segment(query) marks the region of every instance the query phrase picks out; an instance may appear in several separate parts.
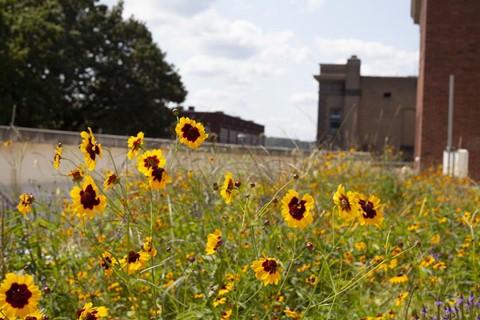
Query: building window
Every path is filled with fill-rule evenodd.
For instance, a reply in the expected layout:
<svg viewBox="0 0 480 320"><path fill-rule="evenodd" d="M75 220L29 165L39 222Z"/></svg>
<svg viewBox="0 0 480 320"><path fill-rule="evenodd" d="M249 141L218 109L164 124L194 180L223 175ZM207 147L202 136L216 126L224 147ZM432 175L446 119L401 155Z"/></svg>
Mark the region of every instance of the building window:
<svg viewBox="0 0 480 320"><path fill-rule="evenodd" d="M329 117L330 125L330 129L332 129L336 130L340 128L341 124L341 114L340 110L331 110L330 113L330 119Z"/></svg>
<svg viewBox="0 0 480 320"><path fill-rule="evenodd" d="M383 96L385 97L383 98L391 98L392 94L391 92L384 92Z"/></svg>

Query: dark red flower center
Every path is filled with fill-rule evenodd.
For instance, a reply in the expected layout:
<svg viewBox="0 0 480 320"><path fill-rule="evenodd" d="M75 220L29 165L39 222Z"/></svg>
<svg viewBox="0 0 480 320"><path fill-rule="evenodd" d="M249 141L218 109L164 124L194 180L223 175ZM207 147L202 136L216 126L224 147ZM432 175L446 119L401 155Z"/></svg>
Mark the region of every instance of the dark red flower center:
<svg viewBox="0 0 480 320"><path fill-rule="evenodd" d="M108 175L107 181L107 185L111 185L117 182L118 177L116 176L118 175L113 174L109 176Z"/></svg>
<svg viewBox="0 0 480 320"><path fill-rule="evenodd" d="M23 284L13 283L10 288L10 289L6 291L6 302L10 304L11 306L15 308L22 309L24 306L28 304L29 300L32 295L32 293L28 288L26 284Z"/></svg>
<svg viewBox="0 0 480 320"><path fill-rule="evenodd" d="M271 259L267 259L262 263L262 267L263 267L265 272L267 272L270 274L274 274L277 270L277 264L275 260Z"/></svg>
<svg viewBox="0 0 480 320"><path fill-rule="evenodd" d="M290 201L288 205L290 215L295 219L298 220L302 220L304 216L304 214L306 210L305 205L306 201L304 200L300 200L296 197L293 197Z"/></svg>
<svg viewBox="0 0 480 320"><path fill-rule="evenodd" d="M160 161L157 156L149 156L144 159L144 166L147 168L157 168L160 162Z"/></svg>
<svg viewBox="0 0 480 320"><path fill-rule="evenodd" d="M199 128L194 127L190 124L186 123L181 129L183 137L192 142L194 142L200 137L200 133L198 129Z"/></svg>
<svg viewBox="0 0 480 320"><path fill-rule="evenodd" d="M137 140L133 140L135 141L133 142L131 150L134 151L138 150L140 146L142 143L142 139L135 139Z"/></svg>
<svg viewBox="0 0 480 320"><path fill-rule="evenodd" d="M341 209L347 211L351 211L351 207L350 202L347 196L343 195L341 195L340 200L340 205Z"/></svg>
<svg viewBox="0 0 480 320"><path fill-rule="evenodd" d="M98 319L96 315L97 313L97 311L93 311L88 313L87 314L85 318L85 320L96 320Z"/></svg>
<svg viewBox="0 0 480 320"><path fill-rule="evenodd" d="M102 257L102 259L101 266L106 270L110 269L110 267L112 263L112 261L110 257L109 256L106 256Z"/></svg>
<svg viewBox="0 0 480 320"><path fill-rule="evenodd" d="M227 195L228 194L232 193L233 187L234 189L234 184L232 179L229 179L226 191Z"/></svg>
<svg viewBox="0 0 480 320"><path fill-rule="evenodd" d="M154 181L162 182L163 175L165 172L166 171L162 168L156 167L152 170L152 176Z"/></svg>
<svg viewBox="0 0 480 320"><path fill-rule="evenodd" d="M88 143L86 147L86 151L89 155L89 157L93 160L95 160L96 156L100 154L100 149L96 143L95 145L92 141L92 137L89 137L88 139Z"/></svg>
<svg viewBox="0 0 480 320"><path fill-rule="evenodd" d="M370 201L360 200L359 203L363 211L362 216L367 219L371 219L375 218L377 214L375 209L374 208L374 204Z"/></svg>
<svg viewBox="0 0 480 320"><path fill-rule="evenodd" d="M85 189L80 192L80 201L84 208L85 209L89 209L91 210L96 206L100 204L100 199L96 197L96 193L94 189L90 183Z"/></svg>
<svg viewBox="0 0 480 320"><path fill-rule="evenodd" d="M127 259L128 263L134 263L138 261L140 257L140 254L134 251L130 251L128 254Z"/></svg>

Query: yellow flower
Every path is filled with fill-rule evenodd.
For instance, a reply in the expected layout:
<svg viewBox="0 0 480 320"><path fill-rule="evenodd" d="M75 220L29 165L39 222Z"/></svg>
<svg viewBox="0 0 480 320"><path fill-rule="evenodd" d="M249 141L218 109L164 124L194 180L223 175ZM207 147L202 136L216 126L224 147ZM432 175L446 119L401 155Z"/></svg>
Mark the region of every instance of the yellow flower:
<svg viewBox="0 0 480 320"><path fill-rule="evenodd" d="M218 297L214 299L213 303L213 307L217 307L219 305L225 304L226 302L226 298L224 297Z"/></svg>
<svg viewBox="0 0 480 320"><path fill-rule="evenodd" d="M299 193L291 189L287 193L282 200L282 214L288 226L295 228L303 229L304 228L313 222L313 217L312 213L314 206L314 201L313 197L306 193L303 197L300 197Z"/></svg>
<svg viewBox="0 0 480 320"><path fill-rule="evenodd" d="M226 204L231 204L232 200L232 194L235 187L235 182L234 184L233 176L231 172L225 172L224 182L220 190L220 194L224 200Z"/></svg>
<svg viewBox="0 0 480 320"><path fill-rule="evenodd" d="M333 197L333 200L339 211L340 216L346 221L350 221L354 219L359 216L358 204L355 200L354 193L350 192L346 192L342 184L340 184L337 189Z"/></svg>
<svg viewBox="0 0 480 320"><path fill-rule="evenodd" d="M77 186L73 187L70 193L72 200L74 209L80 217L84 217L93 218L96 213L102 213L106 206L106 197L99 193L98 187L96 185L94 181L90 176L86 176L83 181L81 187Z"/></svg>
<svg viewBox="0 0 480 320"><path fill-rule="evenodd" d="M150 256L148 253L141 251L140 252L130 251L125 257L120 260L120 264L123 269L128 273L126 274L132 274L134 273L145 266L146 262L148 262L150 258Z"/></svg>
<svg viewBox="0 0 480 320"><path fill-rule="evenodd" d="M113 172L111 171L107 171L105 176L104 185L104 189L107 190L113 187L113 185L119 183L120 178Z"/></svg>
<svg viewBox="0 0 480 320"><path fill-rule="evenodd" d="M157 254L157 250L153 247L152 238L153 237L146 237L144 241L141 249L142 251L147 253L152 257L156 256Z"/></svg>
<svg viewBox="0 0 480 320"><path fill-rule="evenodd" d="M365 250L367 246L365 242L359 242L355 243L355 249L358 251L363 251Z"/></svg>
<svg viewBox="0 0 480 320"><path fill-rule="evenodd" d="M228 309L224 311L221 315L221 320L229 320L232 314L232 309Z"/></svg>
<svg viewBox="0 0 480 320"><path fill-rule="evenodd" d="M408 281L408 276L404 274L400 274L398 275L393 277L389 279L389 282L393 284L399 284L404 283Z"/></svg>
<svg viewBox="0 0 480 320"><path fill-rule="evenodd" d="M55 153L53 159L53 167L54 169L58 169L60 165L60 162L62 158L62 153L63 149L62 147L62 143L59 142L55 148Z"/></svg>
<svg viewBox="0 0 480 320"><path fill-rule="evenodd" d="M234 283L232 282L226 282L219 287L218 296L222 296L227 294L232 291L234 287Z"/></svg>
<svg viewBox="0 0 480 320"><path fill-rule="evenodd" d="M426 268L433 264L436 260L432 255L428 255L430 256L425 257L421 262L419 266L422 267Z"/></svg>
<svg viewBox="0 0 480 320"><path fill-rule="evenodd" d="M409 295L409 292L403 292L399 294L396 299L395 304L396 306L400 306L403 302Z"/></svg>
<svg viewBox="0 0 480 320"><path fill-rule="evenodd" d="M80 168L76 168L72 170L67 174L67 175L71 177L73 182L79 182L83 180L84 174L83 170Z"/></svg>
<svg viewBox="0 0 480 320"><path fill-rule="evenodd" d="M198 147L208 138L208 134L206 134L204 126L200 123L187 117L181 117L178 122L175 129L178 138L181 143L193 149Z"/></svg>
<svg viewBox="0 0 480 320"><path fill-rule="evenodd" d="M315 275L311 275L309 276L305 279L305 281L306 283L312 286L315 286L318 282L318 277Z"/></svg>
<svg viewBox="0 0 480 320"><path fill-rule="evenodd" d="M154 189L160 189L165 187L167 183L171 181L171 178L167 174L166 170L164 169L166 162L160 149L155 149L153 150L149 150L145 152L138 158L137 165L137 169L149 179L149 185Z"/></svg>
<svg viewBox="0 0 480 320"><path fill-rule="evenodd" d="M166 165L166 161L161 150L159 149L152 150L148 150L143 153L138 159L137 163L137 167L138 171L148 177L151 176L151 173L154 168L162 168Z"/></svg>
<svg viewBox="0 0 480 320"><path fill-rule="evenodd" d="M207 255L211 255L216 253L218 249L222 244L222 234L220 230L216 229L215 231L207 236L207 242L205 251Z"/></svg>
<svg viewBox="0 0 480 320"><path fill-rule="evenodd" d="M24 317L31 313L35 312L41 295L39 288L34 284L32 275L23 275L11 273L7 273L3 281L0 286L0 311L8 318Z"/></svg>
<svg viewBox="0 0 480 320"><path fill-rule="evenodd" d="M362 194L355 194L356 204L357 202L360 214L359 217L361 225L369 224L374 225L378 227L382 225L384 217L383 216L383 209L380 203L380 199L373 195L367 197Z"/></svg>
<svg viewBox="0 0 480 320"><path fill-rule="evenodd" d="M80 149L84 156L84 160L87 166L88 170L93 170L95 169L97 157L102 158L102 148L101 144L98 144L95 137L92 132L91 128L89 126L88 132L84 131L81 132L82 141L80 145Z"/></svg>
<svg viewBox="0 0 480 320"><path fill-rule="evenodd" d="M288 306L284 311L285 315L289 318L291 319L298 320L302 318L302 313L300 313L290 309Z"/></svg>
<svg viewBox="0 0 480 320"><path fill-rule="evenodd" d="M197 293L195 294L194 295L194 299L201 299L205 298L205 295L202 293Z"/></svg>
<svg viewBox="0 0 480 320"><path fill-rule="evenodd" d="M24 215L25 215L31 211L32 209L32 204L34 200L34 198L32 194L28 194L24 193L19 196L19 202L17 206L17 210Z"/></svg>
<svg viewBox="0 0 480 320"><path fill-rule="evenodd" d="M128 153L127 155L130 160L134 158L138 153L138 152L143 145L144 141L144 132L140 132L136 135L138 136L133 136L129 137L128 142Z"/></svg>
<svg viewBox="0 0 480 320"><path fill-rule="evenodd" d="M38 310L35 311L31 313L26 316L25 316L24 320L42 320L47 319L43 313Z"/></svg>
<svg viewBox="0 0 480 320"><path fill-rule="evenodd" d="M441 239L439 234L435 234L437 235L433 235L430 241L430 242L432 245L436 245L440 243L440 239Z"/></svg>
<svg viewBox="0 0 480 320"><path fill-rule="evenodd" d="M77 319L80 320L95 320L109 316L108 315L108 310L107 308L103 306L97 307L93 307L93 304L91 302L84 304L84 307L77 312Z"/></svg>
<svg viewBox="0 0 480 320"><path fill-rule="evenodd" d="M115 263L115 261L112 256L109 252L104 252L101 257L100 260L100 264L101 266L104 270L106 276L110 276L112 274L113 270L112 268Z"/></svg>
<svg viewBox="0 0 480 320"><path fill-rule="evenodd" d="M256 278L262 281L265 286L271 284L277 284L280 280L280 267L279 262L274 258L270 258L266 257L260 259L253 262L251 266L255 273Z"/></svg>

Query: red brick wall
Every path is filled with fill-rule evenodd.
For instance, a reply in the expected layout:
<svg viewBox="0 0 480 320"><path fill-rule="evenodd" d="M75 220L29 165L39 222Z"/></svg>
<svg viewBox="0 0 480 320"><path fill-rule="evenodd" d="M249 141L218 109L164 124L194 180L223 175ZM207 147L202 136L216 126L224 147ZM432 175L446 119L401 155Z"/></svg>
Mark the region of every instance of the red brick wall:
<svg viewBox="0 0 480 320"><path fill-rule="evenodd" d="M455 102L453 140L455 148L461 142L461 146L469 151L470 155L469 164L469 174L475 179L480 179L480 0L423 0L420 18L420 32L421 36L420 55L420 70L418 82L417 109L417 125L415 155L419 157L421 169L433 164L441 164L443 151L446 145L447 133L448 98L448 84L449 74L455 74Z"/></svg>

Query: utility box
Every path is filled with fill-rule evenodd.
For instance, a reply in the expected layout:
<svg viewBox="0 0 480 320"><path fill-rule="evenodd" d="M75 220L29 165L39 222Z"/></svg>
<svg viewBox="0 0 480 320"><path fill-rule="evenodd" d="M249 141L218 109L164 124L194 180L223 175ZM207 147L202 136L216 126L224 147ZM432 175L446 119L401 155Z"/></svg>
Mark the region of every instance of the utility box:
<svg viewBox="0 0 480 320"><path fill-rule="evenodd" d="M468 150L464 149L459 149L457 150L453 150L451 151L445 150L443 154L443 174L452 176L460 178L464 178L468 176L469 154Z"/></svg>

